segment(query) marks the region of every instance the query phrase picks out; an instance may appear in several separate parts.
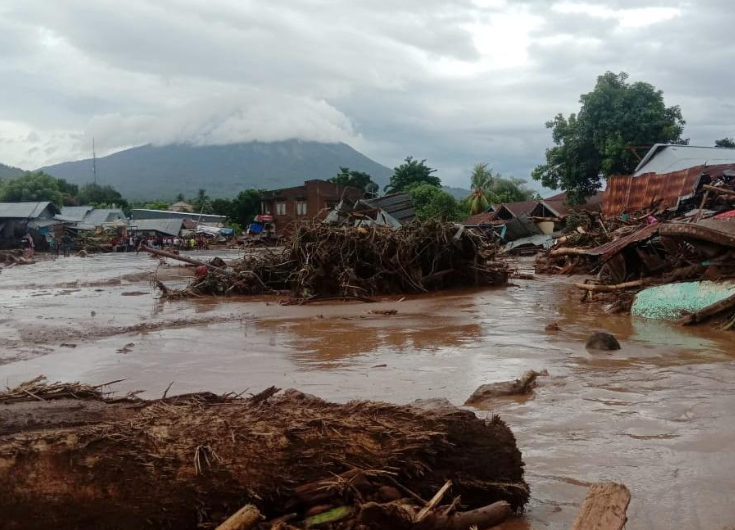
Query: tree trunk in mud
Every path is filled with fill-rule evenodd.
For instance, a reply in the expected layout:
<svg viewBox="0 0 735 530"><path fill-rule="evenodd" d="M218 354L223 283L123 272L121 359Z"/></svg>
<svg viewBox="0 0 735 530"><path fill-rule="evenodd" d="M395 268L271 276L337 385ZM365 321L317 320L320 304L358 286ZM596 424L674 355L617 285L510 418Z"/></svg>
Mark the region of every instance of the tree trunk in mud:
<svg viewBox="0 0 735 530"><path fill-rule="evenodd" d="M592 485L581 507L571 530L622 530L627 521L627 509L631 499L631 494L627 487L621 484L609 483Z"/></svg>
<svg viewBox="0 0 735 530"><path fill-rule="evenodd" d="M372 402L331 403L291 390L282 395L257 401L200 394L148 402L114 403L64 400L0 405L0 529L126 529L157 528L194 529L201 525L212 528L247 504L254 504L267 519L294 512L299 522L314 505L353 506L377 500L387 485L427 500L448 480L452 480L452 495L460 495L465 509L477 508L503 500L518 510L528 501L529 491L523 479L523 464L513 434L497 416L485 422L472 413L448 406L434 410ZM74 413L60 414L58 408L68 407ZM311 495L297 494L308 489ZM54 409L44 417L44 409Z"/></svg>

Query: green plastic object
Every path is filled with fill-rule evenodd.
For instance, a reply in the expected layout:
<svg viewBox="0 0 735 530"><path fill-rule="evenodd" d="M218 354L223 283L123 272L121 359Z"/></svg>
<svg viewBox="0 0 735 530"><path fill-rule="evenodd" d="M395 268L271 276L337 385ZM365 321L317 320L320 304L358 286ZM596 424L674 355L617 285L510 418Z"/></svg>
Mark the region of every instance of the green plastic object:
<svg viewBox="0 0 735 530"><path fill-rule="evenodd" d="M667 284L648 288L637 294L631 309L632 315L649 319L664 320L675 320L689 313L694 313L735 294L735 282L722 282L700 281Z"/></svg>
<svg viewBox="0 0 735 530"><path fill-rule="evenodd" d="M306 528L337 521L346 518L351 513L351 508L346 506L342 506L321 513L308 518L304 520Z"/></svg>

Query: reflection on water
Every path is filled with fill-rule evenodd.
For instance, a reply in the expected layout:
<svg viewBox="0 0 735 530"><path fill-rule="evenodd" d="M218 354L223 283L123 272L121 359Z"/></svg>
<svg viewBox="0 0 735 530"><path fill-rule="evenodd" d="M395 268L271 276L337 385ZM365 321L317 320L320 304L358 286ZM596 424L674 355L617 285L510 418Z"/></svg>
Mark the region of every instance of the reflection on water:
<svg viewBox="0 0 735 530"><path fill-rule="evenodd" d="M533 498L525 517L506 523L505 529L569 529L589 483L611 480L623 482L633 491L628 530L683 528L697 530L717 530L735 521L735 507L729 500L735 486L735 391L734 334L701 327L682 329L663 323L605 314L599 306L580 304L570 278L553 277L519 281L505 289L455 291L371 304L283 306L271 298L163 302L154 298L147 279L159 262L143 256L125 255L66 260L3 271L0 287L0 364L0 382L12 385L43 373L53 380L78 380L97 384L121 378L118 391L145 389L147 397L159 397L173 380L172 392L261 390L266 386L293 387L334 400L375 399L404 403L420 398L445 397L459 405L481 384L514 379L527 369L548 370L531 400L499 400L495 409L477 414L499 414L513 428L524 456ZM588 352L582 347L591 330L604 329L618 336L623 348L615 352ZM396 309L396 316L371 314L370 309ZM122 296L122 292L147 290L148 296ZM135 344L126 355L117 351L127 343ZM549 323L557 323L560 331L545 331Z"/></svg>
<svg viewBox="0 0 735 530"><path fill-rule="evenodd" d="M292 358L298 364L313 368L329 369L341 366L352 357L368 354L397 354L420 351L427 353L450 347L458 347L469 341L480 339L482 327L476 324L446 322L440 329L421 319L399 316L361 315L349 317L329 318L320 315L312 318L291 321L269 320L256 321L258 326L267 333L276 334L292 351Z"/></svg>

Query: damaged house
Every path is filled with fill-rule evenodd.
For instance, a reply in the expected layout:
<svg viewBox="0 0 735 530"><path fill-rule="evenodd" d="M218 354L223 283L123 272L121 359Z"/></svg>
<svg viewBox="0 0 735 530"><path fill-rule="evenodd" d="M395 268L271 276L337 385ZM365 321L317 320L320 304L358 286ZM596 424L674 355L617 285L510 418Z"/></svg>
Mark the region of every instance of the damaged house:
<svg viewBox="0 0 735 530"><path fill-rule="evenodd" d="M352 224L356 226L364 226L379 225L397 228L416 219L416 214L412 199L409 194L399 192L372 199L360 199L353 203L343 200L330 212L325 221L334 224Z"/></svg>
<svg viewBox="0 0 735 530"><path fill-rule="evenodd" d="M280 236L288 232L293 224L304 220L327 217L328 213L343 201L353 203L363 198L365 191L359 188L347 186L341 186L328 181L315 179L307 181L301 186L265 191L261 193L261 214L271 216L275 230Z"/></svg>
<svg viewBox="0 0 735 530"><path fill-rule="evenodd" d="M21 238L27 233L31 234L37 247L44 248L46 240L45 236L51 228L59 222L53 218L60 211L53 203L46 201L34 202L8 202L0 203L0 248L7 249L21 247Z"/></svg>

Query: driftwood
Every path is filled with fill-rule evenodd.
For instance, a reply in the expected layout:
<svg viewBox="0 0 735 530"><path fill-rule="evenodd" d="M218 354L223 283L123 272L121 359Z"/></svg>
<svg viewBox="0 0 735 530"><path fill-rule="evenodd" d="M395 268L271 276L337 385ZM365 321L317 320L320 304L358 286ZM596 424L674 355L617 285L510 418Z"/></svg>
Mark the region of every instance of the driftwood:
<svg viewBox="0 0 735 530"><path fill-rule="evenodd" d="M510 272L507 263L497 259L498 245L485 240L482 236L448 223L433 221L420 222L416 221L395 230L381 226L360 227L334 226L318 222L298 224L280 252L264 253L251 253L232 263L226 275L210 266L206 275L195 279L184 294L211 295L244 295L287 290L294 299L310 300L314 297L349 297L353 299L364 299L383 294L418 293L455 287L505 284Z"/></svg>
<svg viewBox="0 0 735 530"><path fill-rule="evenodd" d="M600 292L612 292L641 287L647 284L645 280L637 280L614 285L596 284L576 283L575 287L582 290Z"/></svg>
<svg viewBox="0 0 735 530"><path fill-rule="evenodd" d="M580 509L571 530L622 530L627 521L626 511L631 499L630 491L624 485L612 483L592 485Z"/></svg>
<svg viewBox="0 0 735 530"><path fill-rule="evenodd" d="M692 325L706 320L726 311L728 311L735 308L735 294L725 299L710 305L697 312L685 316L676 321L676 324L681 325Z"/></svg>
<svg viewBox="0 0 735 530"><path fill-rule="evenodd" d="M702 188L708 192L712 192L716 194L722 195L735 196L735 190L732 190L724 188L714 186L710 185L703 185Z"/></svg>
<svg viewBox="0 0 735 530"><path fill-rule="evenodd" d="M566 247L564 248L554 249L549 252L549 256L554 257L572 255L584 255L588 254L589 249L585 248Z"/></svg>
<svg viewBox="0 0 735 530"><path fill-rule="evenodd" d="M9 391L14 400L23 393L26 402L0 406L0 510L3 529L31 528L128 530L132 528L173 528L184 530L218 526L245 504L254 504L268 520L295 513L297 518L288 524L298 527L314 513L311 509L322 505L355 507L353 519L365 503L386 501L381 492L387 487L413 492L416 498L430 498L450 479L453 491L469 512L498 501L507 501L513 509L521 509L529 497L520 453L510 429L497 417L484 421L468 410L453 408L430 410L372 402L331 403L292 390L275 396L270 389L250 399L202 394L110 404L98 393L69 403L57 399L52 405L73 405L73 422L58 413L38 428L26 423L29 412L40 418L50 405L22 391ZM45 395L42 387L22 387L39 397ZM439 505L423 522L444 511ZM12 407L23 407L22 415Z"/></svg>
<svg viewBox="0 0 735 530"><path fill-rule="evenodd" d="M218 530L249 530L255 526L259 522L262 517L259 510L254 505L246 505L239 510L215 529Z"/></svg>
<svg viewBox="0 0 735 530"><path fill-rule="evenodd" d="M482 385L475 390L465 403L465 405L482 405L495 398L508 396L529 394L536 385L536 380L539 375L548 375L547 371L538 372L533 370L529 370L524 373L521 378L511 381L487 384Z"/></svg>
<svg viewBox="0 0 735 530"><path fill-rule="evenodd" d="M498 525L508 518L513 512L511 507L506 501L500 501L472 510L450 514L433 511L418 523L415 507L402 501L398 501L384 504L372 502L363 505L357 520L362 524L375 529L407 530L414 528L422 530L468 530L474 527L485 529Z"/></svg>
<svg viewBox="0 0 735 530"><path fill-rule="evenodd" d="M197 266L203 266L210 270L227 275L233 275L233 273L223 268L184 256L170 252L156 249L143 245L142 244L141 249L154 255L180 261Z"/></svg>

